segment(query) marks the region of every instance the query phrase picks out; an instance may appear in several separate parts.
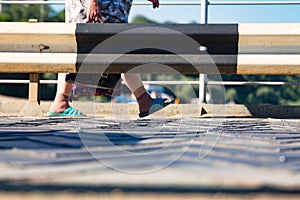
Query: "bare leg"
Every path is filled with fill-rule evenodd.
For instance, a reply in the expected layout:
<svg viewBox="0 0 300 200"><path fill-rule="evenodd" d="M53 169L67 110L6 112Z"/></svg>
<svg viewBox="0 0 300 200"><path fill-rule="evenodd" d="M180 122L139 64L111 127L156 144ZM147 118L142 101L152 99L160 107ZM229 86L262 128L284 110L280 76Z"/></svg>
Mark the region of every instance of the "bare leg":
<svg viewBox="0 0 300 200"><path fill-rule="evenodd" d="M142 82L140 74L132 73L127 73L122 75L126 84L128 88L129 88L136 98L138 102L140 112L146 112L150 109L151 103L152 105L153 100L144 87L143 83Z"/></svg>
<svg viewBox="0 0 300 200"><path fill-rule="evenodd" d="M65 76L67 75L63 73L59 73L58 76L58 80L56 96L55 97L54 102L50 108L50 111L59 113L63 112L66 108L70 107L69 103L69 99L71 95L72 89L72 84L65 81Z"/></svg>

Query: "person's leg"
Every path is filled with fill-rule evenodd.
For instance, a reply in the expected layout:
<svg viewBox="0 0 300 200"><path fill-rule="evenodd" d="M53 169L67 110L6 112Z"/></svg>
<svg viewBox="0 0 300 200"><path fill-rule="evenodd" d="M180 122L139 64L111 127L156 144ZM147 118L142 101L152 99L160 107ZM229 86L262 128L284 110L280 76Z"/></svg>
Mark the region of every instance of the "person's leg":
<svg viewBox="0 0 300 200"><path fill-rule="evenodd" d="M65 76L67 75L63 73L59 73L58 76L58 81L56 95L53 103L51 107L50 108L50 112L62 113L63 111L69 107L70 107L69 102L70 97L72 92L72 84L65 81Z"/></svg>
<svg viewBox="0 0 300 200"><path fill-rule="evenodd" d="M153 101L153 100L149 94L147 92L142 82L140 74L132 73L125 73L127 74L123 74L123 78L127 86L134 95L136 97L139 107L140 112L145 112L149 111L151 105Z"/></svg>

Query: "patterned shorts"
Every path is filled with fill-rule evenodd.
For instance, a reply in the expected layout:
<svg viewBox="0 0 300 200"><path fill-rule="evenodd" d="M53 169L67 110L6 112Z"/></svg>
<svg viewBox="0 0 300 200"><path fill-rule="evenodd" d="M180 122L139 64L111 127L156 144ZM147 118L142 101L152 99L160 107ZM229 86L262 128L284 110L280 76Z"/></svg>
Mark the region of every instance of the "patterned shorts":
<svg viewBox="0 0 300 200"><path fill-rule="evenodd" d="M102 18L102 22L105 23L128 23L128 17L132 3L132 0L98 0L99 6L101 10ZM66 22L73 23L87 23L87 15L88 1L90 0L67 0L66 5Z"/></svg>
<svg viewBox="0 0 300 200"><path fill-rule="evenodd" d="M101 12L102 18L101 23L128 23L128 17L132 3L132 0L98 0L99 5ZM87 18L88 0L66 0L66 22L71 23L87 23ZM97 88L95 93L95 89L90 88L79 84L73 84L73 98L84 96L100 96L104 95L108 96L112 96L113 90L111 89L107 89ZM66 77L66 81L68 81L67 78L68 74Z"/></svg>

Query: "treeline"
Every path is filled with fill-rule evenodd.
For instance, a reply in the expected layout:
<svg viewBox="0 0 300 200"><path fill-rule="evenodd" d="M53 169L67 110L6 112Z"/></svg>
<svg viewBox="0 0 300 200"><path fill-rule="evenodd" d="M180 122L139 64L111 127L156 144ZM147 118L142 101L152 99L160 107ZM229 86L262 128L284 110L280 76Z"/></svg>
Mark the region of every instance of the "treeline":
<svg viewBox="0 0 300 200"><path fill-rule="evenodd" d="M225 86L226 96L226 102L242 104L261 104L284 105L299 105L300 87L296 85L278 86L250 86L241 85L239 86ZM0 21L20 21L25 22L32 18L37 19L40 21L49 22L64 22L64 18L65 16L64 11L56 12L49 6L45 5L12 5L12 6L4 8L2 13L0 15ZM222 79L225 81L266 81L295 82L299 82L300 76L274 76L258 75L254 76L238 75L222 75ZM197 84L192 86L177 85L169 86L169 90L171 90L180 97L182 103L190 103L192 99L199 93ZM0 84L0 94L27 98L28 85L19 85L17 86L9 84ZM151 80L187 80L191 81L198 80L198 75L172 75L174 76L166 75L144 75L143 78ZM54 98L56 86L48 84L50 85L42 85L41 90L41 98L44 100L51 100ZM0 74L0 79L28 79L28 74ZM143 16L135 16L131 23L141 24L158 23ZM55 74L42 74L42 79L56 79L57 75ZM173 22L165 22L169 24ZM214 92L218 90L210 90Z"/></svg>
<svg viewBox="0 0 300 200"><path fill-rule="evenodd" d="M37 19L41 22L63 22L65 19L65 14L64 10L59 12L57 12L49 6L47 5L9 5L11 6L4 7L2 11L2 13L0 13L0 21L15 22L26 22L30 19Z"/></svg>
<svg viewBox="0 0 300 200"><path fill-rule="evenodd" d="M226 86L226 97L227 101L233 100L235 103L242 104L260 104L283 105L299 105L300 101L300 85L271 86L265 85L261 86L255 85L257 86L248 86L250 85L245 86L241 85L242 86ZM296 83L300 83L300 75L285 75L287 76L279 75L222 75L222 79L225 81L248 81L275 82Z"/></svg>

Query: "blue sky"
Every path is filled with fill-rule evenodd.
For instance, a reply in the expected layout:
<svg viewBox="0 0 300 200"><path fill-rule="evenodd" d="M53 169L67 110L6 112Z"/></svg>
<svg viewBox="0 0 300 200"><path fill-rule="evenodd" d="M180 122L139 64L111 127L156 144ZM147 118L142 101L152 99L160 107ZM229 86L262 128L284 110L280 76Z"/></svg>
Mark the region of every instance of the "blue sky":
<svg viewBox="0 0 300 200"><path fill-rule="evenodd" d="M280 5L272 6L260 5L250 6L246 5L242 6L231 6L209 5L209 11L208 22L211 23L293 23L297 22L300 23L300 5ZM130 20L137 15L143 15L149 18L159 22L170 21L177 23L189 23L193 21L200 22L200 6L173 6L161 5L160 8L154 10L150 5L142 6L135 5L132 8L129 19ZM187 1L192 2L200 2L200 0L160 0L160 2L165 2L169 1L174 2ZM211 0L211 2L229 2L238 1L243 2L243 0ZM257 1L277 1L275 0L251 0L252 2ZM137 2L144 2L147 0L134 0ZM284 0L276 0L279 1L286 1Z"/></svg>

